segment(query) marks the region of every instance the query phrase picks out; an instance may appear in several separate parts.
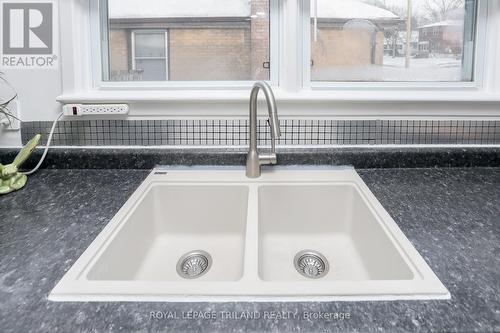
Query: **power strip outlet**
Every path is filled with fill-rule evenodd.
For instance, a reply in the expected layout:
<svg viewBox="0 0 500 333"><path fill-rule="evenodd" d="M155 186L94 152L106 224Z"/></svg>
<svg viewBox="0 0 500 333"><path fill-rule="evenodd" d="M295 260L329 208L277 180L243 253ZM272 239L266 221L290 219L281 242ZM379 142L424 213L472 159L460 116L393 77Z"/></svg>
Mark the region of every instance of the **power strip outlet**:
<svg viewBox="0 0 500 333"><path fill-rule="evenodd" d="M126 104L67 104L63 106L63 112L65 116L77 116L100 115L123 115L128 114L129 110L129 106Z"/></svg>

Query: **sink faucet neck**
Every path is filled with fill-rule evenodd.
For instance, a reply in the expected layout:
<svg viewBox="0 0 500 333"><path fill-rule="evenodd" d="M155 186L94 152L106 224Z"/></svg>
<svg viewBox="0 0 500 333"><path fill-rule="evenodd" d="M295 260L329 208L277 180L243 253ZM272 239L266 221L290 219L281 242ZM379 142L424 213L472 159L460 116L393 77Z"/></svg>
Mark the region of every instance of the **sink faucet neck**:
<svg viewBox="0 0 500 333"><path fill-rule="evenodd" d="M275 149L275 139L281 135L275 98L271 88L266 82L259 81L255 83L252 89L250 97L250 106L249 110L250 124L250 140L249 149L247 157L247 162L246 175L250 178L256 178L260 176L260 166L266 164L276 164L277 159ZM258 129L257 116L258 94L261 89L264 93L268 109L269 116L269 120L268 120L271 131L271 154L259 154L257 151L257 127Z"/></svg>

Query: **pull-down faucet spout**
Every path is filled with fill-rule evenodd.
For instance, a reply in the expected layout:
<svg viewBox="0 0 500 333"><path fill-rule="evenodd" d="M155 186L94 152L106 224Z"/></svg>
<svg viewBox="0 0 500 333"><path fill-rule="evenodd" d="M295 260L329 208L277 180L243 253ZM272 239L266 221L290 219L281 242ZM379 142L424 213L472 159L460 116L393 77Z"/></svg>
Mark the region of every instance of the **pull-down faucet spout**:
<svg viewBox="0 0 500 333"><path fill-rule="evenodd" d="M260 166L270 164L276 164L277 160L275 139L281 135L275 98L271 88L266 82L259 81L255 83L252 89L250 99L250 142L246 166L246 175L250 178L255 178L259 177L261 173ZM269 123L271 131L271 150L270 154L259 154L257 150L257 99L260 89L264 92L266 99L269 115Z"/></svg>

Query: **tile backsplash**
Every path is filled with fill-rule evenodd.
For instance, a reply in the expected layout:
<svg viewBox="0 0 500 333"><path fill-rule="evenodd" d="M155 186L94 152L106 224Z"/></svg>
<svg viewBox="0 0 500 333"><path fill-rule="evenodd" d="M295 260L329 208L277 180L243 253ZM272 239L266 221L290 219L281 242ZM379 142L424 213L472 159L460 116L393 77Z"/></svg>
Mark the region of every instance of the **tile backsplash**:
<svg viewBox="0 0 500 333"><path fill-rule="evenodd" d="M320 119L285 119L279 120L282 136L277 143L282 146L368 145L382 145L393 144L397 145L478 144L487 145L500 144L500 121L452 120L342 120ZM248 146L248 120L236 119L188 119L186 120L84 120L60 121L56 128L53 139L53 146L210 146ZM45 143L52 123L44 121L23 122L21 130L24 144L34 135L40 132L43 136L42 143ZM269 125L262 118L259 122L259 144L266 145L270 143Z"/></svg>

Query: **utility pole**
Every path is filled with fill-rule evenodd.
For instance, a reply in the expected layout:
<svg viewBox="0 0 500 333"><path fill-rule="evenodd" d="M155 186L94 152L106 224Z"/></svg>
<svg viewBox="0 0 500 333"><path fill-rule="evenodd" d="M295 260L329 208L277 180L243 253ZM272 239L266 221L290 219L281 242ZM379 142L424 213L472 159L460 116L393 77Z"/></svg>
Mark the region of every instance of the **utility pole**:
<svg viewBox="0 0 500 333"><path fill-rule="evenodd" d="M407 0L407 24L406 29L407 27L406 48L406 58L405 67L408 68L410 67L411 51L411 47L412 27L411 21L412 17L412 2L411 0Z"/></svg>

